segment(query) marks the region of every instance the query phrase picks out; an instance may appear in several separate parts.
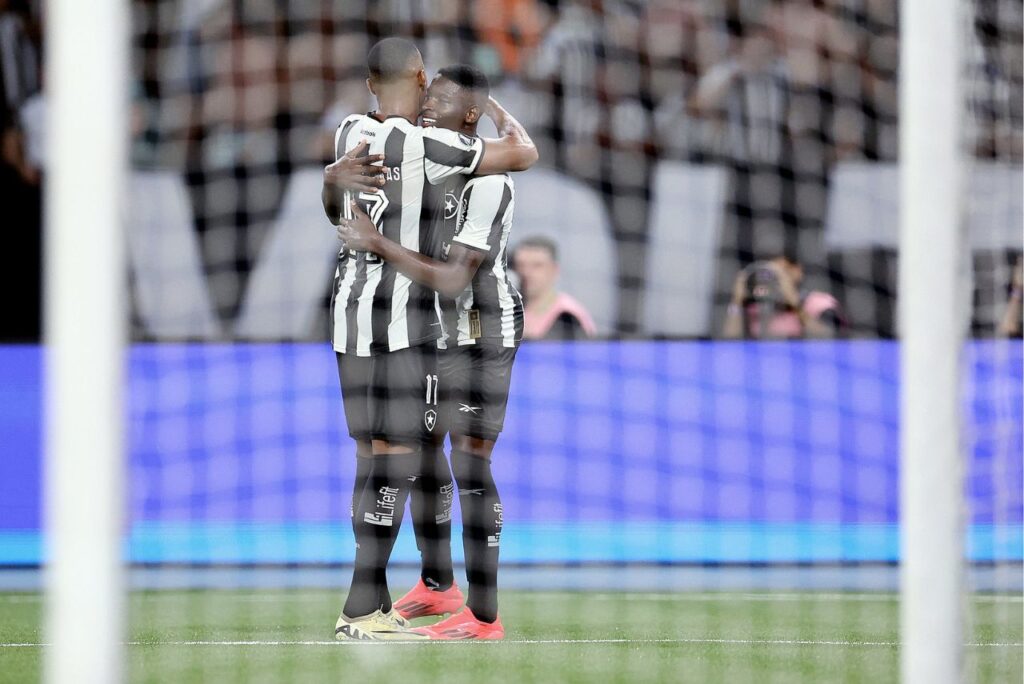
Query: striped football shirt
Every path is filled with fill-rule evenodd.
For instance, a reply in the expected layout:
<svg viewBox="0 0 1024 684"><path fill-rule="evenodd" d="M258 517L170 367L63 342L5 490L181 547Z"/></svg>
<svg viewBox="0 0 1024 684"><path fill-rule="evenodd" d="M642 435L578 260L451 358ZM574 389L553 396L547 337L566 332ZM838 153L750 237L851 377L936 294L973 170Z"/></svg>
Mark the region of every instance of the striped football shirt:
<svg viewBox="0 0 1024 684"><path fill-rule="evenodd" d="M402 117L389 117L381 121L368 114L350 116L343 121L336 134L335 149L338 158L364 140L369 143L368 154L382 154L386 183L380 191L356 193L356 200L384 236L405 247L436 259L441 259L441 237L434 228L431 184L440 184L453 175L474 173L482 156L484 144L480 139L444 129L418 127ZM339 254L331 305L333 347L338 352L369 356L403 349L439 339L441 330L434 291L411 280L373 254L342 249Z"/></svg>
<svg viewBox="0 0 1024 684"><path fill-rule="evenodd" d="M453 235L449 232L451 242L485 253L485 257L469 285L455 300L441 297L442 319L445 334L438 344L441 349L483 343L506 347L516 347L523 336L523 306L520 294L509 280L507 268L507 253L515 206L514 184L510 176L504 174L476 177L464 182L462 178L452 178L445 186L464 183L459 202L457 223ZM442 258L447 259L449 249L445 245Z"/></svg>

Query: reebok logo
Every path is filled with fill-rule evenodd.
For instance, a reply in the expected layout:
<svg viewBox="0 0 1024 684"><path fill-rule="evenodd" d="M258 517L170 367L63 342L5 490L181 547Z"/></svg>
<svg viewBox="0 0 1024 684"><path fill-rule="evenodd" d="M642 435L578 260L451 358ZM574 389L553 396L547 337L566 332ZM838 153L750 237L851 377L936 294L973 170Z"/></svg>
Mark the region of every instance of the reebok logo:
<svg viewBox="0 0 1024 684"><path fill-rule="evenodd" d="M459 411L465 413L470 413L474 415L478 415L482 407L476 406L471 406L464 404L460 403Z"/></svg>

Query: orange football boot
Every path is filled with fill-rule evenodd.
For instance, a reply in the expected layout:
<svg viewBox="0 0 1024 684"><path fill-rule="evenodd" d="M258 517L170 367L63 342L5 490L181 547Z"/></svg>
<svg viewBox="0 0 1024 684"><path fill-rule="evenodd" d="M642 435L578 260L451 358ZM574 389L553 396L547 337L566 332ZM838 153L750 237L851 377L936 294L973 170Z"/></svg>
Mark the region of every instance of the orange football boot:
<svg viewBox="0 0 1024 684"><path fill-rule="evenodd" d="M393 607L402 617L408 620L429 616L439 616L454 613L460 609L465 601L462 593L454 582L449 589L442 591L433 590L427 587L421 578L413 588L394 603Z"/></svg>
<svg viewBox="0 0 1024 684"><path fill-rule="evenodd" d="M431 626L412 629L414 633L420 634L436 640L502 640L504 636L504 629L499 618L493 623L481 622L468 607Z"/></svg>

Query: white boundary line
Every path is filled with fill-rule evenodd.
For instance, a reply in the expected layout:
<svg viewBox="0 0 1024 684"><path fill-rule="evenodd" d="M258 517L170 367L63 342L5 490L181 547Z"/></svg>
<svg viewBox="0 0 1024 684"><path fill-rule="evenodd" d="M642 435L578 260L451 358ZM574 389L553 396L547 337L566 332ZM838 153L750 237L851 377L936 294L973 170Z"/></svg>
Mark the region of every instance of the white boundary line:
<svg viewBox="0 0 1024 684"><path fill-rule="evenodd" d="M711 600L749 602L793 602L802 601L861 602L899 602L899 593L872 592L828 593L802 592L758 593L708 592L683 592L675 593L626 592L620 593L603 592L599 593L585 593L585 600L609 601L622 599L648 601L698 601ZM984 594L977 594L969 597L970 600L985 603L1024 603L1024 595ZM572 592L552 592L558 595L572 595Z"/></svg>
<svg viewBox="0 0 1024 684"><path fill-rule="evenodd" d="M879 647L892 648L901 644L895 641L800 640L766 639L682 638L656 639L621 639L508 639L498 643L521 645L598 644L709 644L732 645ZM132 641L124 644L130 646L226 647L305 646L325 647L343 646L421 646L427 644L483 644L492 642L478 641L349 641L315 640L282 641L270 640L247 640L242 641ZM1023 642L1007 642L979 643L965 643L965 646L979 648L998 647L1019 648L1024 646ZM36 648L51 646L46 643L0 643L0 648Z"/></svg>

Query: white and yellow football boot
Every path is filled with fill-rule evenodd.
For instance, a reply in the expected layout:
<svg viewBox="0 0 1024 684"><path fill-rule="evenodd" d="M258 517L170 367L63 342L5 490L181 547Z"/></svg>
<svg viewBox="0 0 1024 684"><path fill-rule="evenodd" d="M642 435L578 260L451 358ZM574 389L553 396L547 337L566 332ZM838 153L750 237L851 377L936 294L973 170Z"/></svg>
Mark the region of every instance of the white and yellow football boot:
<svg viewBox="0 0 1024 684"><path fill-rule="evenodd" d="M341 614L336 624L335 638L340 641L352 640L359 641L399 641L426 640L426 636L412 632L409 628L409 623L403 619L396 619L397 615L392 611L385 613L378 609L369 615L353 619Z"/></svg>
<svg viewBox="0 0 1024 684"><path fill-rule="evenodd" d="M407 629L411 629L412 625L411 621L402 616L400 612L393 607L391 610L383 615L392 619L401 627Z"/></svg>

